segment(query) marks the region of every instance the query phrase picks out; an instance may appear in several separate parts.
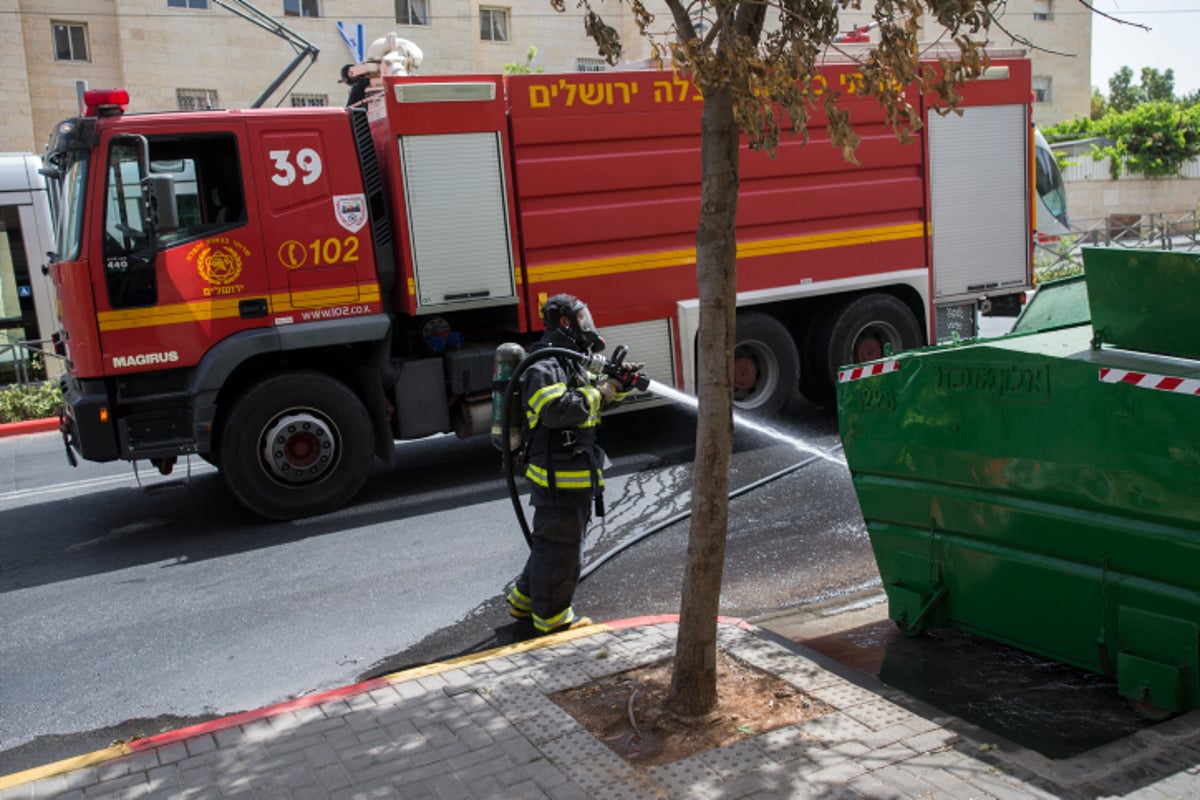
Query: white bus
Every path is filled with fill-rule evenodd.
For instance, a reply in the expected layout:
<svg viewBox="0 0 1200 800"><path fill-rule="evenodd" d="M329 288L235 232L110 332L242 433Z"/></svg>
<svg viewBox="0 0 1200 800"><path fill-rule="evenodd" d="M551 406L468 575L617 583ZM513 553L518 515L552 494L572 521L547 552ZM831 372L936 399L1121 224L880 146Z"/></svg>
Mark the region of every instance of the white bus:
<svg viewBox="0 0 1200 800"><path fill-rule="evenodd" d="M18 356L16 343L45 341L57 328L51 280L43 271L48 252L54 249L53 215L46 180L39 172L42 161L32 153L0 153L0 365L11 365ZM47 358L46 363L47 377L56 377L62 370L57 358Z"/></svg>
<svg viewBox="0 0 1200 800"><path fill-rule="evenodd" d="M1070 232L1065 187L1059 167L1052 151L1043 135L1035 127L1034 134L1036 217L1035 224L1039 242L1053 241Z"/></svg>

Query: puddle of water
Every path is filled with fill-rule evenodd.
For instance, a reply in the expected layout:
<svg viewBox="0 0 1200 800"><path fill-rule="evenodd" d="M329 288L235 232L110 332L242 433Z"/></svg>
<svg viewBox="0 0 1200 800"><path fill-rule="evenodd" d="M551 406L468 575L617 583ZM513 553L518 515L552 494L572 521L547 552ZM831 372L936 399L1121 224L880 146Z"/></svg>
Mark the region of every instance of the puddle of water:
<svg viewBox="0 0 1200 800"><path fill-rule="evenodd" d="M805 640L801 643L855 669L874 675L884 683L978 727L1053 759L1068 758L1127 736L1154 724L1140 718L1119 694L1114 680L965 632L951 629L930 630L917 637L907 637L888 619L821 637Z"/></svg>

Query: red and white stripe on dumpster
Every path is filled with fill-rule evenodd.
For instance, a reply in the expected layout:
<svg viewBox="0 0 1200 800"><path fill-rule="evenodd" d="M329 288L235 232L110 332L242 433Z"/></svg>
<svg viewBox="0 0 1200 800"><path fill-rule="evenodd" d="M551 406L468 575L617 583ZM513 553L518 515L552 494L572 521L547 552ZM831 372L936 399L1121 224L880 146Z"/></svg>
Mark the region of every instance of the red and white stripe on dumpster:
<svg viewBox="0 0 1200 800"><path fill-rule="evenodd" d="M839 371L838 380L841 384L899 370L899 363L894 358L885 361L845 370Z"/></svg>
<svg viewBox="0 0 1200 800"><path fill-rule="evenodd" d="M1192 395L1200 395L1200 379L1185 378L1109 368L1100 368L1099 377L1100 382L1115 384L1122 383L1142 388Z"/></svg>

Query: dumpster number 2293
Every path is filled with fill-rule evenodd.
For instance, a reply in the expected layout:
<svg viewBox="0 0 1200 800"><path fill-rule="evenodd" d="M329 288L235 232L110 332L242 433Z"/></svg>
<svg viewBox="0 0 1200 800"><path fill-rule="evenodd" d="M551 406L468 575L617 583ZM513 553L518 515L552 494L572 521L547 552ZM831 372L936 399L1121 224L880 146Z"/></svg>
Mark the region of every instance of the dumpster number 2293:
<svg viewBox="0 0 1200 800"><path fill-rule="evenodd" d="M269 150L269 156L273 162L276 171L271 177L272 182L279 186L284 187L290 186L296 181L299 170L301 183L305 185L310 185L319 179L323 169L322 161L318 153L310 148L303 148L293 153L289 150Z"/></svg>

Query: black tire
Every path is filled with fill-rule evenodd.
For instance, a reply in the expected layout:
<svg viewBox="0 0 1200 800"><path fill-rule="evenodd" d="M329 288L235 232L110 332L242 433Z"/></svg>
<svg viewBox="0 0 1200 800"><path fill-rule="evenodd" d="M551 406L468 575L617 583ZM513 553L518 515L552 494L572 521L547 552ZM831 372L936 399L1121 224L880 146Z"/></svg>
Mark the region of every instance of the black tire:
<svg viewBox="0 0 1200 800"><path fill-rule="evenodd" d="M805 382L805 397L831 411L836 405L836 375L839 367L882 358L887 352L898 353L924 344L924 336L919 322L909 307L896 297L886 294L874 293L856 297L827 312L815 327L807 346L805 368L811 380Z"/></svg>
<svg viewBox="0 0 1200 800"><path fill-rule="evenodd" d="M772 316L757 312L741 312L737 314L734 360L734 405L738 411L759 416L776 416L786 408L797 390L799 381L799 358L796 343L785 326Z"/></svg>
<svg viewBox="0 0 1200 800"><path fill-rule="evenodd" d="M363 486L373 459L373 431L369 415L357 395L348 386L323 373L305 371L274 375L251 387L232 406L219 433L222 474L231 493L246 507L265 518L282 520L293 519L334 510L348 502ZM268 439L275 441L272 450L267 448Z"/></svg>

